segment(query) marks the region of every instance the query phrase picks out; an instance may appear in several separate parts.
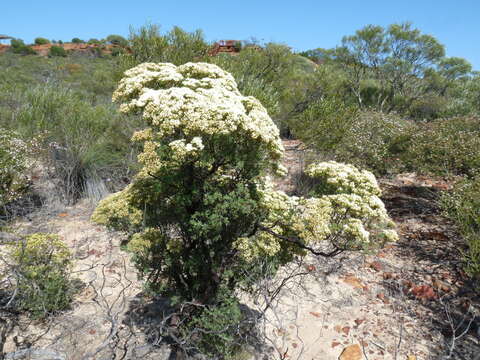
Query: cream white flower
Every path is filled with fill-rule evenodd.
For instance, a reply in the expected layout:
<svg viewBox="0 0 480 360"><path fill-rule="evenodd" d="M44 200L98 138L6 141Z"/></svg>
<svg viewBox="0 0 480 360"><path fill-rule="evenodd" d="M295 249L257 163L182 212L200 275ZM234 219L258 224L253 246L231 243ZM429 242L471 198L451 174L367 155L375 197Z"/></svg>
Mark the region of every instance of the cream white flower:
<svg viewBox="0 0 480 360"><path fill-rule="evenodd" d="M268 155L269 166L276 171L279 167L279 161L283 153L283 148L279 135L279 131L260 102L254 98L241 95L232 76L215 65L204 63L189 63L182 65L145 63L127 71L113 95L113 100L122 103L120 108L121 112L142 112L144 118L151 127L145 132L136 133L133 139L142 141L147 139L158 142L168 137L174 137L170 142L170 148L178 152L178 156L173 156L172 161L183 158L189 154L203 149L203 140L213 136L222 135L250 139L258 143ZM149 145L138 159L150 171L162 166L162 162L155 160L157 150ZM285 173L283 167L278 173Z"/></svg>

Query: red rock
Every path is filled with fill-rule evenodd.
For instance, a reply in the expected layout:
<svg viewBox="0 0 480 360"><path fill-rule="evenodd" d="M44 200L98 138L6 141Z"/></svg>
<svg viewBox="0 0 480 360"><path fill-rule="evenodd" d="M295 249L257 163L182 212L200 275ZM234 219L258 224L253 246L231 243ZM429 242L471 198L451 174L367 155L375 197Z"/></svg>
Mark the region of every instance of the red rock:
<svg viewBox="0 0 480 360"><path fill-rule="evenodd" d="M344 348L338 359L339 360L361 360L362 358L362 352L360 347L359 344L354 344Z"/></svg>
<svg viewBox="0 0 480 360"><path fill-rule="evenodd" d="M377 293L377 298L381 300L383 303L388 304L390 303L388 299L383 292L378 294Z"/></svg>
<svg viewBox="0 0 480 360"><path fill-rule="evenodd" d="M316 267L313 265L308 265L307 267L306 265L306 270L310 272L312 272L316 270Z"/></svg>
<svg viewBox="0 0 480 360"><path fill-rule="evenodd" d="M331 347L333 348L341 344L340 342L333 341Z"/></svg>
<svg viewBox="0 0 480 360"><path fill-rule="evenodd" d="M437 296L433 288L427 285L419 285L421 286L416 286L411 289L411 293L417 298L418 298L422 300L429 300L429 301L433 300L437 298Z"/></svg>
<svg viewBox="0 0 480 360"><path fill-rule="evenodd" d="M346 326L341 329L344 334L348 336L348 335L350 331L350 327L348 326Z"/></svg>
<svg viewBox="0 0 480 360"><path fill-rule="evenodd" d="M378 272L382 270L383 269L383 265L379 262L377 261L373 261L373 262L369 264L369 267L374 270Z"/></svg>

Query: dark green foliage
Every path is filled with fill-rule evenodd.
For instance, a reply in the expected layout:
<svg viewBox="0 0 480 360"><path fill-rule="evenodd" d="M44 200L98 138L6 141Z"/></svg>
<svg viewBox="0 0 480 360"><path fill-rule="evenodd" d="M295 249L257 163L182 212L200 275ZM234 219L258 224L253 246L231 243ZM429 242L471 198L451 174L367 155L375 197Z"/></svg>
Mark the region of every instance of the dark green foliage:
<svg viewBox="0 0 480 360"><path fill-rule="evenodd" d="M236 354L241 350L242 345L242 338L246 336L251 329L239 326L242 322L244 315L240 310L239 304L237 299L233 297L229 297L225 295L221 295L217 300L218 306L204 309L200 307L192 309L191 320L182 324L179 330L186 339L191 336L195 339L192 345L196 347L198 351L212 359L216 359L221 354L222 359L233 359Z"/></svg>
<svg viewBox="0 0 480 360"><path fill-rule="evenodd" d="M48 39L40 37L36 37L34 41L36 45L41 45L48 44L51 42Z"/></svg>
<svg viewBox="0 0 480 360"><path fill-rule="evenodd" d="M11 49L13 53L23 55L35 55L36 53L32 48L26 45L25 44L22 39L12 39L11 42Z"/></svg>
<svg viewBox="0 0 480 360"><path fill-rule="evenodd" d="M446 213L455 223L466 242L468 248L465 254L465 269L477 282L480 290L480 177L478 174L472 178L463 180L456 184L454 190L448 193L444 194L442 201L443 207Z"/></svg>
<svg viewBox="0 0 480 360"><path fill-rule="evenodd" d="M72 39L71 42L77 44L81 43L85 43L85 41L80 39L80 38L75 37L75 38Z"/></svg>
<svg viewBox="0 0 480 360"><path fill-rule="evenodd" d="M119 47L114 47L111 52L112 57L113 56L117 56L125 54L125 50L123 48Z"/></svg>
<svg viewBox="0 0 480 360"><path fill-rule="evenodd" d="M51 48L50 47L49 56L54 57L66 57L67 55L67 53L63 47L59 46L53 46Z"/></svg>
<svg viewBox="0 0 480 360"><path fill-rule="evenodd" d="M123 37L119 35L109 35L105 40L109 43L115 45L116 45L124 47L128 46L128 41Z"/></svg>

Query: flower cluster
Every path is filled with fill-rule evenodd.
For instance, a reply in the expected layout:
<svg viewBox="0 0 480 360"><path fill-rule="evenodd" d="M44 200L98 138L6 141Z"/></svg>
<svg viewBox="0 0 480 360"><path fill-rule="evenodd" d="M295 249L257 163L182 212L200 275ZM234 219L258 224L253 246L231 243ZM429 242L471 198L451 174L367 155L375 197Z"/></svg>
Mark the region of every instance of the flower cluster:
<svg viewBox="0 0 480 360"><path fill-rule="evenodd" d="M278 169L278 162L284 152L279 137L279 131L260 102L252 97L245 97L240 94L232 76L215 65L204 63L189 63L179 66L167 64L144 63L126 72L113 96L114 101L122 102L121 111L127 113L140 111L150 127L135 134L133 139L144 143L144 150L139 158L144 168L141 173L153 172L186 158L198 160L204 147L202 143L208 143L221 136L241 139L250 142L250 146L257 146L265 153L266 165L274 170ZM170 155L161 157L159 153L167 153Z"/></svg>
<svg viewBox="0 0 480 360"><path fill-rule="evenodd" d="M110 195L106 198L102 200L96 208L91 218L91 220L96 223L104 225L113 229L129 232L133 229L140 227L143 217L143 212L137 208L131 205L132 195L130 191L131 186L127 186L124 190Z"/></svg>
<svg viewBox="0 0 480 360"><path fill-rule="evenodd" d="M398 235L393 228L394 224L390 219L383 203L379 197L381 191L373 174L367 171L361 171L353 166L334 162L325 162L309 165L306 173L317 181L312 197L306 198L291 197L280 191L275 191L271 185L266 185L262 191L262 205L267 210L269 215L262 225L277 234L299 240L303 245L324 250L328 250L334 247L351 250L363 249L375 245L373 240L382 241L398 241ZM292 247L282 242L278 236L265 232L260 235L239 239L236 245L243 257L248 260L262 256L273 256L285 250L292 251Z"/></svg>
<svg viewBox="0 0 480 360"><path fill-rule="evenodd" d="M18 242L10 246L10 255L18 263L29 262L33 270L38 270L37 267L54 265L59 266L69 266L71 257L70 251L67 245L60 239L58 235L43 233L35 233L26 237L25 242ZM44 260L48 257L48 261Z"/></svg>
<svg viewBox="0 0 480 360"><path fill-rule="evenodd" d="M355 166L347 164L340 163L332 161L309 165L305 172L310 177L319 181L321 187L315 190L325 195L345 193L350 194L355 194L361 196L379 196L381 192L375 177L371 172L364 170L358 170Z"/></svg>

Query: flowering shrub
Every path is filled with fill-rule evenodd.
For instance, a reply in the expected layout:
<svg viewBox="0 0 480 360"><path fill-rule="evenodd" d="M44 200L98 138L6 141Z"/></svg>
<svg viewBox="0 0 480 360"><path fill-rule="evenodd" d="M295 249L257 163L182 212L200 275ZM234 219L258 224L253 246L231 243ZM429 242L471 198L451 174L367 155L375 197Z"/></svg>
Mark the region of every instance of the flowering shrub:
<svg viewBox="0 0 480 360"><path fill-rule="evenodd" d="M309 165L305 173L316 182L309 197L291 197L280 191L275 191L270 184L262 192L262 204L270 216L260 225L270 230L247 238L238 238L236 245L246 259L250 260L257 257L278 255L283 252L282 257L288 252L292 255L305 254L307 250L315 248L325 254L334 254L341 250L358 250L373 246L378 242L397 241L399 237L380 197L381 191L373 174L365 170L361 171L350 165L332 161ZM282 238L296 239L298 243L293 247Z"/></svg>
<svg viewBox="0 0 480 360"><path fill-rule="evenodd" d="M19 139L15 137L15 134L6 130L0 128L0 215L4 205L18 198L26 188L28 184L28 179L24 174L27 167L27 162L26 157L27 151L27 147L25 143Z"/></svg>
<svg viewBox="0 0 480 360"><path fill-rule="evenodd" d="M53 312L67 308L71 300L73 293L68 274L71 266L71 253L67 247L57 235L36 233L10 246L10 256L15 266L15 272L17 279L17 303L19 308L30 312L35 317L44 317Z"/></svg>
<svg viewBox="0 0 480 360"><path fill-rule="evenodd" d="M379 196L380 191L373 175L342 164L330 163L312 166L309 173L323 184L320 188L329 192L316 190L310 198L295 198L274 190L268 179L269 174L283 175L286 170L280 165L283 149L278 130L262 105L254 98L241 95L232 76L215 65L203 63L189 63L181 65L145 63L127 71L113 95L113 100L122 102L120 110L125 113L141 113L148 127L133 134L133 140L143 144L143 149L138 158L142 168L130 186L100 202L91 220L131 234L128 247L140 272L148 277L147 285L153 290L199 306L184 312L182 326L191 329L216 312L225 299L236 305L235 291L240 283L255 281L254 267L258 259L265 259L279 265L288 262L295 256L312 252L317 255L332 256L346 250L363 248L385 227L391 226ZM206 342L199 339L198 346L205 349ZM221 326L209 324L205 329Z"/></svg>

